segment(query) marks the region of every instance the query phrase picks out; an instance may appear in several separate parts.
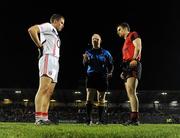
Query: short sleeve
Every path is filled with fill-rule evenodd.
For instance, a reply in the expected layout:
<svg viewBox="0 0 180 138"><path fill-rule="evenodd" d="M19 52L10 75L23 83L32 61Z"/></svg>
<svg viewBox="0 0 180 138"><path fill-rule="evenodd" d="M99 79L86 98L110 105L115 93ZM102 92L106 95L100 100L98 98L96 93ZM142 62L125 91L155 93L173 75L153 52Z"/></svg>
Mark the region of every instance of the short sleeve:
<svg viewBox="0 0 180 138"><path fill-rule="evenodd" d="M40 33L47 32L51 31L52 29L52 27L50 23L45 23L38 25L38 26L40 30Z"/></svg>
<svg viewBox="0 0 180 138"><path fill-rule="evenodd" d="M131 36L131 41L133 41L137 38L141 38L140 37L137 32L133 32Z"/></svg>

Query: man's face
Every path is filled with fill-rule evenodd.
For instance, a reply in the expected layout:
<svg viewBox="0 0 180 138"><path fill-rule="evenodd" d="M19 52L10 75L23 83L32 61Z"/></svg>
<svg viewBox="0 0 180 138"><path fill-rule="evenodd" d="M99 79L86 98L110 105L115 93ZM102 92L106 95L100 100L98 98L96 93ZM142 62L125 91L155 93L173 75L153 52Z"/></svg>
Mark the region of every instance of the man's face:
<svg viewBox="0 0 180 138"><path fill-rule="evenodd" d="M56 21L57 30L60 31L64 28L64 22L65 22L64 18L60 18L60 19Z"/></svg>
<svg viewBox="0 0 180 138"><path fill-rule="evenodd" d="M92 42L93 46L98 47L100 47L101 39L100 35L96 34L95 33L92 37Z"/></svg>
<svg viewBox="0 0 180 138"><path fill-rule="evenodd" d="M120 37L124 37L125 33L125 29L124 29L120 26L118 27L117 28L117 33Z"/></svg>

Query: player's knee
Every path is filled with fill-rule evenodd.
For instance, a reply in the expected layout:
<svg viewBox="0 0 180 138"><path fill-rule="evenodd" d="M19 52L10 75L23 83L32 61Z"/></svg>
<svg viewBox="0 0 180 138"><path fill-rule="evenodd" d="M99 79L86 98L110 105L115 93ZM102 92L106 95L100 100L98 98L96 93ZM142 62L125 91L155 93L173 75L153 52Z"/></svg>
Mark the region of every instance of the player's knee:
<svg viewBox="0 0 180 138"><path fill-rule="evenodd" d="M98 106L104 106L105 104L105 100L103 99L99 99L97 105Z"/></svg>
<svg viewBox="0 0 180 138"><path fill-rule="evenodd" d="M134 89L132 89L128 91L128 96L131 97L135 97L136 95Z"/></svg>
<svg viewBox="0 0 180 138"><path fill-rule="evenodd" d="M98 102L97 106L105 106L105 103L103 102Z"/></svg>
<svg viewBox="0 0 180 138"><path fill-rule="evenodd" d="M86 102L86 104L93 104L95 102L91 99L92 100L87 99Z"/></svg>
<svg viewBox="0 0 180 138"><path fill-rule="evenodd" d="M90 94L88 95L87 96L86 101L89 102L93 103L94 101L94 96Z"/></svg>
<svg viewBox="0 0 180 138"><path fill-rule="evenodd" d="M47 87L49 86L45 86L43 87L39 87L41 88L37 91L42 94L47 94L49 88Z"/></svg>
<svg viewBox="0 0 180 138"><path fill-rule="evenodd" d="M47 92L48 96L52 96L53 94L53 90L50 90Z"/></svg>
<svg viewBox="0 0 180 138"><path fill-rule="evenodd" d="M128 93L133 93L135 90L134 86L130 85L128 85L127 89Z"/></svg>

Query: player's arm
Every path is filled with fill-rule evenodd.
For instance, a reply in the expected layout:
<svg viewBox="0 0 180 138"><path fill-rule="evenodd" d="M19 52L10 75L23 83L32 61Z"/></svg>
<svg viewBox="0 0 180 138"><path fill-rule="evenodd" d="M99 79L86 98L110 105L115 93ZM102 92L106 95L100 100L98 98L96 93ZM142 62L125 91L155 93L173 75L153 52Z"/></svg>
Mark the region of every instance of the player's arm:
<svg viewBox="0 0 180 138"><path fill-rule="evenodd" d="M114 63L113 58L109 52L108 52L107 56L108 54L108 61L107 59L108 63L108 78L111 78L114 70L114 65L113 61Z"/></svg>
<svg viewBox="0 0 180 138"><path fill-rule="evenodd" d="M113 58L111 57L110 56L109 63L109 67L108 65L109 70L109 74L112 74L114 70Z"/></svg>
<svg viewBox="0 0 180 138"><path fill-rule="evenodd" d="M142 48L141 43L141 39L140 38L136 38L133 42L135 48L134 51L133 59L137 59L137 58L141 53L141 46Z"/></svg>
<svg viewBox="0 0 180 138"><path fill-rule="evenodd" d="M40 42L38 34L40 33L40 29L39 29L38 25L33 25L35 26L31 26L28 30L28 32L31 38L38 48L41 48L42 46L41 42Z"/></svg>
<svg viewBox="0 0 180 138"><path fill-rule="evenodd" d="M114 65L112 64L110 64L109 69L107 76L109 78L111 78L113 74L114 69Z"/></svg>
<svg viewBox="0 0 180 138"><path fill-rule="evenodd" d="M134 67L137 66L137 60L136 60L139 56L141 53L141 38L137 35L139 34L134 33L136 34L134 34L132 39L134 40L132 41L135 48L134 49L134 54L131 62L130 63L130 67Z"/></svg>

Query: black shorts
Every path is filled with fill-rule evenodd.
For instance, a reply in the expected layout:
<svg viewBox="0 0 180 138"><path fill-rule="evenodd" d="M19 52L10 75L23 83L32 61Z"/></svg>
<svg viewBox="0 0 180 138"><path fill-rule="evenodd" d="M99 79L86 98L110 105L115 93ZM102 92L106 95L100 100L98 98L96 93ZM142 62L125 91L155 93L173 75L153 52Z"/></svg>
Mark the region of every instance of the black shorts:
<svg viewBox="0 0 180 138"><path fill-rule="evenodd" d="M137 66L132 68L131 66L130 68L130 61L126 61L128 62L123 62L122 67L123 75L125 79L125 82L128 78L133 77L134 77L138 79L139 81L141 79L142 69L142 65L138 60L137 62Z"/></svg>
<svg viewBox="0 0 180 138"><path fill-rule="evenodd" d="M107 78L100 74L97 74L95 73L89 76L87 76L86 81L86 88L91 88L96 89L101 92L103 92L107 91L108 87L108 82Z"/></svg>

